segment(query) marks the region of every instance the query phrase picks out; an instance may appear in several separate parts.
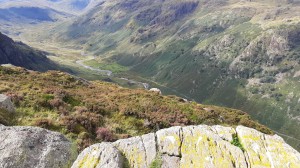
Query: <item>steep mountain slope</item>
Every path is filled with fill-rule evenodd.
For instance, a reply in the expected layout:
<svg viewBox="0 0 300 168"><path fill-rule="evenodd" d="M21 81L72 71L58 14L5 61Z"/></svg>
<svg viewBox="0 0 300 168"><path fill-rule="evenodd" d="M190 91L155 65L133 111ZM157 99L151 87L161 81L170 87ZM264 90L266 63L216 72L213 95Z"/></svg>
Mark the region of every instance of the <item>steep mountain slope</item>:
<svg viewBox="0 0 300 168"><path fill-rule="evenodd" d="M73 21L60 25L50 32L61 44L72 41L73 46L82 46L86 50L94 53L100 57L92 63L100 66L106 63L115 63L132 68L127 73L137 75L164 85L200 102L238 108L246 111L261 122L280 132L296 138L288 138L288 141L297 145L300 139L299 128L299 104L300 94L299 90L300 34L299 30L300 24L300 0L284 1L269 0L257 1L221 0L210 1L206 0L162 1L132 0L126 1L114 0L112 1L104 1L86 14Z"/></svg>
<svg viewBox="0 0 300 168"><path fill-rule="evenodd" d="M4 120L6 125L14 125L37 126L60 132L76 142L80 150L96 142L107 141L113 141L117 139L144 134L155 131L155 130L172 126L196 124L206 124L243 125L254 128L268 134L273 133L270 129L252 120L249 115L241 111L232 109L198 104L194 102L186 102L181 98L174 96L163 96L155 92L146 91L141 89L135 90L126 89L116 85L99 81L89 82L62 72L54 71L49 71L45 73L41 73L18 68L13 69L4 67L0 67L0 92L11 97L16 107L16 113L9 117L5 111L0 110L0 122Z"/></svg>
<svg viewBox="0 0 300 168"><path fill-rule="evenodd" d="M25 67L29 69L31 69L43 71L50 69L57 69L58 66L47 58L45 54L45 53L42 52L34 49L20 42L14 42L13 40L6 36L0 33L0 64L11 64L17 66Z"/></svg>

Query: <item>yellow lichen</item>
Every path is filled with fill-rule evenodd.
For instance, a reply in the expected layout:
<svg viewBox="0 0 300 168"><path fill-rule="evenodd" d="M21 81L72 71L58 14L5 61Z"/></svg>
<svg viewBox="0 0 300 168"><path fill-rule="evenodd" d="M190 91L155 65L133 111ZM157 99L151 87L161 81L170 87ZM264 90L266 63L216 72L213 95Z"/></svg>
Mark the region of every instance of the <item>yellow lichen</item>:
<svg viewBox="0 0 300 168"><path fill-rule="evenodd" d="M78 166L80 168L94 168L100 163L100 159L97 157L91 155L87 155L85 156L84 156L82 160L79 161Z"/></svg>

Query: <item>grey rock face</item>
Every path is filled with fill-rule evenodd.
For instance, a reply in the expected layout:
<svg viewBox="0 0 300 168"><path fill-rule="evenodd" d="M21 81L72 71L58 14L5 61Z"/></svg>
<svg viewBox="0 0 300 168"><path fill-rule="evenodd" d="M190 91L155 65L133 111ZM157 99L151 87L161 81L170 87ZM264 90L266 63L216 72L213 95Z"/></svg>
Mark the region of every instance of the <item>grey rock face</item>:
<svg viewBox="0 0 300 168"><path fill-rule="evenodd" d="M199 126L195 126L183 127L183 140L181 150L182 154L181 161L180 165L184 165L184 167L203 167L201 166L208 167L238 167L242 168L247 167L247 164L243 153L241 149L233 145L229 142L222 139L219 135L215 133L211 126L201 125ZM224 131L224 133L222 136L226 137L234 135ZM225 126L222 130L228 130Z"/></svg>
<svg viewBox="0 0 300 168"><path fill-rule="evenodd" d="M165 154L163 155L162 156L162 166L160 167L165 168L173 168L180 167L180 157L172 156L170 156L166 154Z"/></svg>
<svg viewBox="0 0 300 168"><path fill-rule="evenodd" d="M123 167L124 159L120 151L119 151L110 143L102 143L100 144L96 144L91 146L87 148L83 151L81 153L76 160L73 165L72 168L86 167L101 168L112 168Z"/></svg>
<svg viewBox="0 0 300 168"><path fill-rule="evenodd" d="M127 139L119 140L114 143L113 144L124 154L132 168L145 168L149 167L153 160L155 159L156 155L156 146L155 135L156 134L152 133L150 134L144 135L140 137L135 137Z"/></svg>
<svg viewBox="0 0 300 168"><path fill-rule="evenodd" d="M15 112L15 108L10 98L11 97L5 96L7 95L0 94L0 109L3 109L9 112Z"/></svg>
<svg viewBox="0 0 300 168"><path fill-rule="evenodd" d="M72 143L61 134L40 128L32 127L7 127L0 124L0 167L3 168L60 168L69 167L76 156L76 152L72 150Z"/></svg>
<svg viewBox="0 0 300 168"><path fill-rule="evenodd" d="M157 141L159 150L161 153L166 154L173 156L180 156L181 154L181 146L182 140L181 127L177 126L178 127L173 127L166 129L160 130L156 133L157 137Z"/></svg>
<svg viewBox="0 0 300 168"><path fill-rule="evenodd" d="M237 134L242 144L245 149L245 152L249 158L249 165L254 168L263 167L272 167L276 168L287 167L300 167L300 153L295 150L287 144L286 144L282 138L277 135L272 136L263 134L254 129L249 128L240 126L236 127Z"/></svg>
<svg viewBox="0 0 300 168"><path fill-rule="evenodd" d="M129 167L140 168L147 168L151 167L152 163L156 162L156 164L160 162L162 168L197 168L201 167L214 168L265 168L300 167L300 154L295 150L284 142L283 139L276 135L266 135L253 129L242 126L236 128L220 126L214 126L200 125L198 126L176 127L160 130L155 133L149 134L143 136L120 140L110 144L117 148L125 157L129 162ZM89 158L92 156L88 153L84 151L73 165L73 168L83 168L90 167L90 163L96 163L104 165L112 163L102 159L91 162ZM112 153L108 148L102 148L95 151L104 155L108 155ZM233 136L238 137L238 142L243 146L241 148L232 144ZM114 155L110 161L114 161L115 164L119 162ZM158 157L161 161L156 161ZM116 167L114 168L121 168L122 166Z"/></svg>
<svg viewBox="0 0 300 168"><path fill-rule="evenodd" d="M157 153L156 143L155 134L153 133L149 133L151 134L144 135L142 136L142 140L144 145L146 156L146 161L148 167L156 157Z"/></svg>
<svg viewBox="0 0 300 168"><path fill-rule="evenodd" d="M114 144L125 156L128 160L129 164L134 168L139 168L137 167L146 168L147 166L146 157L146 153L144 145L141 137L132 137L134 138L125 139L116 141Z"/></svg>

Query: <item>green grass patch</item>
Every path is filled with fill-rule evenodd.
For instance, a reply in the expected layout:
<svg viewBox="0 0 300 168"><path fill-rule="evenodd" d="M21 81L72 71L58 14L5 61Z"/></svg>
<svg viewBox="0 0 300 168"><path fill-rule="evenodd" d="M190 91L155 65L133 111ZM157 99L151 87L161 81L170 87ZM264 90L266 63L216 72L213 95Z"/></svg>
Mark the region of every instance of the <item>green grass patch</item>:
<svg viewBox="0 0 300 168"><path fill-rule="evenodd" d="M41 97L44 97L42 98L46 100L46 101L54 99L54 95L49 94L45 94Z"/></svg>
<svg viewBox="0 0 300 168"><path fill-rule="evenodd" d="M231 144L238 147L243 151L245 150L238 137L235 133L233 136L233 141L232 139Z"/></svg>

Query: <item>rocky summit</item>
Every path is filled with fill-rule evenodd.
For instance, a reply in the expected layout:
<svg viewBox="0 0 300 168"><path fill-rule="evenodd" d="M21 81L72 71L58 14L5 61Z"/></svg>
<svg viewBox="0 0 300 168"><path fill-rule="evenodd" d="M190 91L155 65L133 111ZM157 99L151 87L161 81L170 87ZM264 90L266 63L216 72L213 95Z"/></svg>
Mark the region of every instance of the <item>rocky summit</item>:
<svg viewBox="0 0 300 168"><path fill-rule="evenodd" d="M0 167L3 168L65 168L70 167L75 156L76 159L76 154L72 147L72 143L66 138L62 134L46 130L41 128L31 127L7 127L0 124Z"/></svg>
<svg viewBox="0 0 300 168"><path fill-rule="evenodd" d="M131 167L136 168L158 167L169 168L193 168L206 167L213 168L217 167L222 168L238 167L243 168L249 167L254 168L270 167L275 168L281 168L285 167L294 168L300 167L300 154L286 143L282 138L277 135L266 135L254 129L242 126L234 128L230 127L200 125L198 126L176 127L160 130L155 133L151 133L146 135L134 137L127 139L119 140L113 143L102 143L93 145L87 148L79 155L71 168L113 168Z"/></svg>

